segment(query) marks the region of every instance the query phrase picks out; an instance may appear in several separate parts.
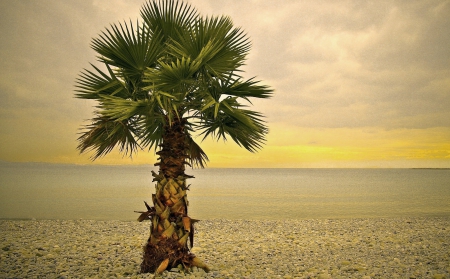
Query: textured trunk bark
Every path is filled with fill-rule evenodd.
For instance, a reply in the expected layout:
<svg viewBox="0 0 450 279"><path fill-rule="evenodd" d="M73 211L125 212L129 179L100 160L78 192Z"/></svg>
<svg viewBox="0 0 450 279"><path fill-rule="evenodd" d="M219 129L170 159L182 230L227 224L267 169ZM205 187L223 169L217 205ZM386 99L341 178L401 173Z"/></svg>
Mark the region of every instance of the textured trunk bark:
<svg viewBox="0 0 450 279"><path fill-rule="evenodd" d="M187 268L194 266L200 267L208 271L208 267L191 253L188 246L188 239L192 248L193 243L194 229L193 225L194 221L188 216L188 202L186 192L188 188L185 180L192 177L185 174L185 162L187 155L185 126L186 120L176 118L171 125L166 125L161 146L161 150L157 153L160 157L155 165L159 167L159 174L152 172L154 177L153 181L157 181L155 194L152 195L153 207L148 207L150 214L148 215L151 219L150 236L144 248L143 262L141 264L141 272L160 273L167 269L178 266L180 264Z"/></svg>

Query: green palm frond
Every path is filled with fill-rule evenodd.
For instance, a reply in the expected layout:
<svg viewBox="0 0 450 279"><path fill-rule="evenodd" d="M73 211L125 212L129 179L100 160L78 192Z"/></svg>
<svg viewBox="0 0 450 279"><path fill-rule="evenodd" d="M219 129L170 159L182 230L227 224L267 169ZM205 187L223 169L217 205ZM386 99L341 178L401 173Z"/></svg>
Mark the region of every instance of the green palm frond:
<svg viewBox="0 0 450 279"><path fill-rule="evenodd" d="M220 91L222 95L233 96L243 98L248 101L250 101L249 97L256 98L270 98L272 94L273 90L267 86L257 84L261 81L254 80L254 78L244 81L240 79L235 80L230 78L216 82L215 85L210 87L210 90Z"/></svg>
<svg viewBox="0 0 450 279"><path fill-rule="evenodd" d="M78 139L79 143L78 148L80 152L93 151L94 155L90 158L94 160L110 152L114 147L118 146L120 151L126 155L131 155L139 149L139 145L135 139L135 135L139 133L134 127L130 120L121 121L113 120L106 117L100 116L95 118L94 118L92 123L85 126L85 130Z"/></svg>
<svg viewBox="0 0 450 279"><path fill-rule="evenodd" d="M188 153L187 151L188 158L191 164L191 166L195 166L199 167L204 168L206 164L209 160L206 154L202 149L192 138L189 134L188 134L186 138L186 144L188 148Z"/></svg>
<svg viewBox="0 0 450 279"><path fill-rule="evenodd" d="M211 36L211 41L216 43L213 45L221 46L213 57L209 59L205 66L206 70L214 76L225 78L227 74L229 74L235 71L244 64L246 55L250 49L251 45L247 36L240 28L234 28L231 20L229 17L221 16L223 17L206 19L203 27L204 31L203 31L207 36Z"/></svg>
<svg viewBox="0 0 450 279"><path fill-rule="evenodd" d="M162 36L158 33L152 33L147 29L140 26L137 22L135 28L132 23L129 25L125 23L117 25L113 24L99 35L99 38L93 39L92 43L92 47L100 56L97 58L102 62L118 68L123 72L123 76L129 79L135 78L139 78L147 67L154 67L157 61L160 57L163 49Z"/></svg>
<svg viewBox="0 0 450 279"><path fill-rule="evenodd" d="M99 114L114 120L122 121L145 114L148 112L153 105L150 100L146 100L134 101L130 99L125 99L112 96L101 95L99 101L99 105L97 106L100 110L98 112Z"/></svg>
<svg viewBox="0 0 450 279"><path fill-rule="evenodd" d="M209 84L209 86L205 88L200 92L198 92L196 97L200 99L200 106L199 110L204 111L214 105L214 117L217 116L220 104L220 100L229 97L234 97L233 105L241 106L238 101L239 97L251 103L250 98L270 98L273 91L268 86L260 85L252 79L245 81L239 79L235 80L230 76L225 80L213 79ZM226 105L231 99L228 98L222 105Z"/></svg>
<svg viewBox="0 0 450 279"><path fill-rule="evenodd" d="M162 0L160 1L149 1L142 6L141 11L141 16L146 23L146 27L154 34L161 34L163 37L163 42L167 42L170 39L176 37L185 30L190 28L193 22L198 19L198 14L196 10L188 4L181 1L167 0Z"/></svg>
<svg viewBox="0 0 450 279"><path fill-rule="evenodd" d="M215 77L224 78L242 65L245 60L245 56L250 48L250 44L248 39L244 33L238 28L233 28L232 20L228 17L223 16L221 17L214 17L203 19L201 18L197 20L193 29L186 31L179 35L178 40L172 40L168 46L168 51L176 57L188 57L197 60L202 66L202 70L203 74L209 77Z"/></svg>
<svg viewBox="0 0 450 279"><path fill-rule="evenodd" d="M137 142L139 142L142 148L147 147L150 149L157 146L161 143L164 125L166 124L164 115L167 115L163 107L170 106L171 95L160 92L162 94L153 94L153 97L163 97L161 98L154 98L137 101L129 100L107 96L101 96L102 98L98 106L99 109L98 114L105 118L120 122L128 121L128 122L133 124L133 133Z"/></svg>
<svg viewBox="0 0 450 279"><path fill-rule="evenodd" d="M200 118L202 123L200 124L202 131L203 139L211 135L218 140L222 138L226 140L228 135L239 145L252 152L255 152L260 149L266 140L265 137L268 131L263 118L262 114L253 111L240 108L234 104L235 100L234 98L228 98L219 103L219 112L216 115L215 107L205 111Z"/></svg>
<svg viewBox="0 0 450 279"><path fill-rule="evenodd" d="M165 120L162 113L150 113L140 118L139 123L139 127L142 132L137 135L138 139L141 144L142 148L146 148L150 149L158 147L162 142L163 135L165 123Z"/></svg>
<svg viewBox="0 0 450 279"><path fill-rule="evenodd" d="M128 91L126 87L116 76L109 66L106 63L106 67L108 70L109 76L95 66L91 64L91 66L98 72L96 73L85 69L83 73L82 71L79 76L76 80L76 92L78 92L75 97L86 99L100 99L100 94L104 95L117 96L123 98L128 98L131 96Z"/></svg>
<svg viewBox="0 0 450 279"><path fill-rule="evenodd" d="M187 92L189 87L195 82L194 74L198 69L200 65L197 61L193 61L189 58L182 58L174 61L170 63L166 63L161 61L159 67L155 69L150 68L145 71L144 76L144 81L151 85L143 88L149 90L156 90L154 89L170 92L174 91L175 93L182 92ZM185 94L180 96L179 100L183 99Z"/></svg>

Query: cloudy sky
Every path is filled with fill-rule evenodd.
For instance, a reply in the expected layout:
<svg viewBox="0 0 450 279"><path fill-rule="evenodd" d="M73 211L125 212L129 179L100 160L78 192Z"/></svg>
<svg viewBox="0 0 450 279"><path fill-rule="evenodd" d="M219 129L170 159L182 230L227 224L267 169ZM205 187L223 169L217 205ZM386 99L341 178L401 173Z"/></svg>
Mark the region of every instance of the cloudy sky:
<svg viewBox="0 0 450 279"><path fill-rule="evenodd" d="M272 99L255 102L255 108L266 115L270 130L266 147L255 155L239 148L232 142L205 141L203 145L210 158L209 167L450 167L450 16L450 0L371 1L351 0L347 1L255 0L188 0L203 15L229 15L237 26L241 26L252 40L252 47L245 69L247 78L255 76L276 90ZM80 71L95 60L95 54L89 47L90 41L110 24L137 18L144 0L0 0L0 161L30 161L90 164L89 155L79 155L76 149L78 128L91 117L94 103L74 98L74 81ZM115 152L95 162L99 164L133 164L154 163L154 154L143 151L132 159L126 158Z"/></svg>

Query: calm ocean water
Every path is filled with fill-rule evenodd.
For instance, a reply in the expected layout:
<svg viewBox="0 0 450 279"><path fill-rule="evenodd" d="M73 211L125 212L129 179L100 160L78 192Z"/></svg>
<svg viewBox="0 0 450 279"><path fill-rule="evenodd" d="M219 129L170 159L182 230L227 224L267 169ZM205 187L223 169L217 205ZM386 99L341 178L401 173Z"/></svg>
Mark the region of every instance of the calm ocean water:
<svg viewBox="0 0 450 279"><path fill-rule="evenodd" d="M192 189L188 194L190 205L189 210L191 217L199 219L224 218L231 219L302 219L325 218L348 218L450 216L450 170L422 169L204 169L186 171L197 178L189 180ZM132 211L144 209L143 199L150 202L154 187L151 175L152 166L87 166L27 163L0 163L0 218L72 219L133 220L138 216Z"/></svg>

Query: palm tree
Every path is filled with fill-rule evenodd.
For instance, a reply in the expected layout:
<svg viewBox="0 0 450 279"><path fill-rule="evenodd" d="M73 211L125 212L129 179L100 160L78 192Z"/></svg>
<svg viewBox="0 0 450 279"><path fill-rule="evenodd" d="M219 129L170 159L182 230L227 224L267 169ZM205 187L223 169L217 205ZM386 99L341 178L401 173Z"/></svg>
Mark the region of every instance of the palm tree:
<svg viewBox="0 0 450 279"><path fill-rule="evenodd" d="M252 152L261 148L268 130L260 113L247 109L251 98L269 98L273 90L253 79L244 79L239 73L251 44L242 29L233 27L231 19L225 16L215 17L201 17L194 8L183 2L175 0L155 0L144 3L140 12L143 22L113 24L92 41L91 47L98 54L97 58L104 66L104 70L91 64L93 70L83 70L77 79L77 98L97 100L98 105L90 124L85 126L79 138L79 152L93 151L92 160L96 159L118 147L121 152L130 156L139 150L155 150L158 157L156 165L160 168L158 173L152 172L157 187L152 197L153 207L145 203L148 211L140 213L139 221L150 220L150 236L145 246L141 272L160 273L167 269L182 264L186 269L195 266L208 270L207 266L188 250L193 246L194 222L188 215L187 185L186 180L193 177L185 174L185 165L203 167L209 158L194 140L197 135L203 138L210 136L218 140L230 138L239 145Z"/></svg>

